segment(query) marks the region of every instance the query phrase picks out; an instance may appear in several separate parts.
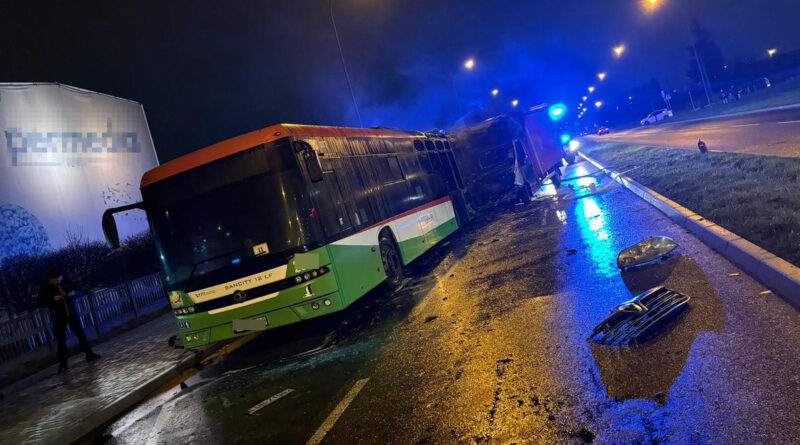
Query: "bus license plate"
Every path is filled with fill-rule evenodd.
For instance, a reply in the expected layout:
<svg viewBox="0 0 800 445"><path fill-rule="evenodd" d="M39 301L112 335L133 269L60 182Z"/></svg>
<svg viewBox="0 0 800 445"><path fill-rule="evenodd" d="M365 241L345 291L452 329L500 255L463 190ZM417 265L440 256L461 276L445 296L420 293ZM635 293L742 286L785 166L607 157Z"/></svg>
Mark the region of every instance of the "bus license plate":
<svg viewBox="0 0 800 445"><path fill-rule="evenodd" d="M234 319L232 322L232 326L234 333L241 333L246 331L263 330L267 329L268 323L265 316L253 319Z"/></svg>

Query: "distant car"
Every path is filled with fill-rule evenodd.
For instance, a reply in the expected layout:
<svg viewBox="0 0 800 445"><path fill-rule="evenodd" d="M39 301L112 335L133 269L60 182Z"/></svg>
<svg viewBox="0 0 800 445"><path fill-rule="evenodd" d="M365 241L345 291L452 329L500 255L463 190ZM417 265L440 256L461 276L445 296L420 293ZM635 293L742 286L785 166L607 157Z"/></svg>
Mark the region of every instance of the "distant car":
<svg viewBox="0 0 800 445"><path fill-rule="evenodd" d="M674 113L670 110L665 108L660 110L654 111L649 114L643 119L640 121L641 125L649 125L656 122L664 119L667 117L672 117Z"/></svg>
<svg viewBox="0 0 800 445"><path fill-rule="evenodd" d="M597 128L597 135L602 135L610 133L610 131L609 127L605 126L604 126Z"/></svg>

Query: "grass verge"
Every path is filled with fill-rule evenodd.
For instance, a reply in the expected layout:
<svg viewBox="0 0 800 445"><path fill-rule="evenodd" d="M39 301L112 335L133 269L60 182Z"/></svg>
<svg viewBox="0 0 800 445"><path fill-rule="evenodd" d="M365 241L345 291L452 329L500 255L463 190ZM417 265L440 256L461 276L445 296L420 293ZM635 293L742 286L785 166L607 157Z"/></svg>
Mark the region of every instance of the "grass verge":
<svg viewBox="0 0 800 445"><path fill-rule="evenodd" d="M668 121L674 122L720 116L769 108L800 103L800 78L794 78L782 83L773 85L773 87L759 90L743 96L741 100L725 104L721 103L718 92L714 93L712 98L713 104L713 109L701 108L697 110L686 110L676 111L674 117ZM705 104L703 96L698 104L699 107Z"/></svg>
<svg viewBox="0 0 800 445"><path fill-rule="evenodd" d="M712 221L799 267L800 265L800 158L792 158L734 153L710 153L703 155L696 151L681 149L607 143L589 145L583 150L587 155L618 171L630 170L626 175Z"/></svg>

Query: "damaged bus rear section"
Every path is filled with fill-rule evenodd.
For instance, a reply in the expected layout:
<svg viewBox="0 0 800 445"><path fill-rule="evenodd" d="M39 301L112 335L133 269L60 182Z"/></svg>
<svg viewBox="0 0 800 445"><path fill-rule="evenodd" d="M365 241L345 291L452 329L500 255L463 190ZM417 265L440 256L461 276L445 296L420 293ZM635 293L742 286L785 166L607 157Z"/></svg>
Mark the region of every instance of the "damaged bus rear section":
<svg viewBox="0 0 800 445"><path fill-rule="evenodd" d="M487 208L499 204L530 199L546 179L550 179L557 188L560 184L562 160L566 155L559 134L558 122L551 117L546 103L523 111L503 114L485 120L479 123L454 130L455 153L467 186L470 201L476 210Z"/></svg>

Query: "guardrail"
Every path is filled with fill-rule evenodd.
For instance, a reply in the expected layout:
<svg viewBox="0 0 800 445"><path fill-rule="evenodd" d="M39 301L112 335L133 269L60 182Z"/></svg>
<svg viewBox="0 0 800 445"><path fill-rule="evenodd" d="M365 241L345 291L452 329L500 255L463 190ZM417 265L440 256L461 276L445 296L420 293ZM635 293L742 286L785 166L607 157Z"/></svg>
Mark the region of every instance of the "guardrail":
<svg viewBox="0 0 800 445"><path fill-rule="evenodd" d="M73 301L86 336L93 339L124 323L159 310L168 305L168 300L160 275L156 273L135 279L112 287L101 289L75 297ZM48 309L36 309L16 318L0 322L0 362L4 362L46 347L55 350L56 344ZM77 339L72 332L68 330L67 345L72 346L77 344Z"/></svg>

